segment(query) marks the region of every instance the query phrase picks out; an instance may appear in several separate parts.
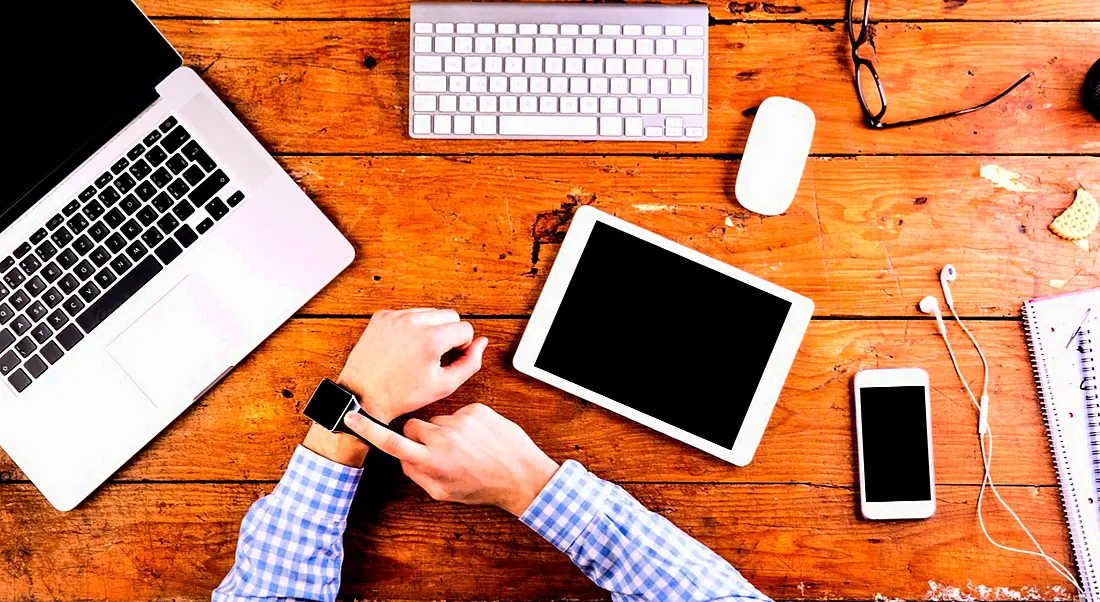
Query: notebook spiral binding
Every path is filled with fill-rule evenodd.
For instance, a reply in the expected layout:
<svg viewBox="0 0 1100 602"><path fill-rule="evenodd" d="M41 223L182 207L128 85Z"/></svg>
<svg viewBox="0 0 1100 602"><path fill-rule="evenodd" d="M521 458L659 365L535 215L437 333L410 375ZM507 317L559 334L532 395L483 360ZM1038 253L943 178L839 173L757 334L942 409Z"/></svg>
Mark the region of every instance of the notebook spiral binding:
<svg viewBox="0 0 1100 602"><path fill-rule="evenodd" d="M1063 510L1067 524L1071 533L1081 532L1084 528L1081 517L1085 510L1078 500L1077 488L1071 471L1062 469L1064 464L1065 436L1057 412L1048 406L1048 393L1045 383L1049 381L1049 372L1035 360L1039 357L1045 357L1043 345L1041 339L1035 336L1033 328L1035 319L1031 314L1029 305L1022 314L1025 330L1026 343L1030 351L1033 376L1038 390L1040 402L1043 407L1043 418L1050 440L1050 449L1059 473L1063 500ZM1094 573L1096 565L1093 555L1086 542L1082 540L1083 546L1073 546L1077 568L1086 582L1090 578L1082 574L1088 571ZM1096 575L1090 575L1094 580Z"/></svg>

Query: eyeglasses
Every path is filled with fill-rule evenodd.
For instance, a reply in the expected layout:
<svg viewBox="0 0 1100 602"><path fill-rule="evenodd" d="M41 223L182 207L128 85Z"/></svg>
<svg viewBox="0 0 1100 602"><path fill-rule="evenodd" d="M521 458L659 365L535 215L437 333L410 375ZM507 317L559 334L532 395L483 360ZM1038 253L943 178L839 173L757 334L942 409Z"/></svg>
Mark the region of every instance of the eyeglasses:
<svg viewBox="0 0 1100 602"><path fill-rule="evenodd" d="M853 13L857 0L849 0L846 17L846 25L852 48L852 56L855 72L855 85L859 101L868 125L876 129L888 129L915 125L967 114L989 106L1001 99L1033 75L1029 73L995 97L981 104L965 109L924 118L894 123L884 123L882 119L887 110L887 101L880 79L874 66L870 60L858 56L858 50L870 41L869 30L869 10L870 0L863 0L863 12L858 31L856 31L857 24ZM869 104L868 99L864 94L863 79L865 71L871 75L878 95L877 103ZM880 107L877 112L871 107Z"/></svg>

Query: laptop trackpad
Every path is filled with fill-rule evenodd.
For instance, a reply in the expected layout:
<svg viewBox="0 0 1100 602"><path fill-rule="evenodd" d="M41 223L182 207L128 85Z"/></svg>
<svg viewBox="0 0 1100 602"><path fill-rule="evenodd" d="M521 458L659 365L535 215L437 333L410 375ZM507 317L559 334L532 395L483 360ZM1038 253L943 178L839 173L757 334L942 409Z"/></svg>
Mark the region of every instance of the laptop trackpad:
<svg viewBox="0 0 1100 602"><path fill-rule="evenodd" d="M188 405L232 368L235 347L241 341L241 334L236 322L225 310L209 286L200 276L188 275L113 341L107 351L158 409L172 409Z"/></svg>

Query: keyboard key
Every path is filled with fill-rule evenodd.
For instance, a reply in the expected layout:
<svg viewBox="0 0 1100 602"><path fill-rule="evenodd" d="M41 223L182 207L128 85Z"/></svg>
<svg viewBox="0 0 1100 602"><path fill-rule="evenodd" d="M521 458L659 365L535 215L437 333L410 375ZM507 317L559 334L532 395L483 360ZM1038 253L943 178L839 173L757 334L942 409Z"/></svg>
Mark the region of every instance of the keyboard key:
<svg viewBox="0 0 1100 602"><path fill-rule="evenodd" d="M54 262L49 262L42 270L40 274L46 282L51 283L57 280L63 272L61 268Z"/></svg>
<svg viewBox="0 0 1100 602"><path fill-rule="evenodd" d="M97 201L92 201L83 207L83 214L90 220L95 220L103 214L105 210L101 204Z"/></svg>
<svg viewBox="0 0 1100 602"><path fill-rule="evenodd" d="M118 253L125 247L126 241L120 233L113 233L105 242L105 244L112 253Z"/></svg>
<svg viewBox="0 0 1100 602"><path fill-rule="evenodd" d="M178 123L175 117L169 116L165 121L160 124L159 128L161 132L166 133L170 131Z"/></svg>
<svg viewBox="0 0 1100 602"><path fill-rule="evenodd" d="M96 274L95 281L101 288L106 289L116 280L116 276L109 270L111 269L104 268Z"/></svg>
<svg viewBox="0 0 1100 602"><path fill-rule="evenodd" d="M213 220L206 218L201 221L197 226L196 229L199 234L202 234L208 231L214 224Z"/></svg>
<svg viewBox="0 0 1100 602"><path fill-rule="evenodd" d="M58 283L59 287L64 294L70 294L76 290L79 286L79 280L72 274L65 274Z"/></svg>
<svg viewBox="0 0 1100 602"><path fill-rule="evenodd" d="M152 206L162 213L168 210L175 201L166 193L162 192L157 197L152 200Z"/></svg>
<svg viewBox="0 0 1100 602"><path fill-rule="evenodd" d="M171 182L173 176L164 168L160 168L151 174L150 181L158 188L163 188Z"/></svg>
<svg viewBox="0 0 1100 602"><path fill-rule="evenodd" d="M166 165L173 174L177 175L187 168L188 164L187 160L181 154L177 154L167 161Z"/></svg>
<svg viewBox="0 0 1100 602"><path fill-rule="evenodd" d="M61 329L68 320L68 316L60 308L48 316L47 321L55 330Z"/></svg>
<svg viewBox="0 0 1100 602"><path fill-rule="evenodd" d="M703 113L703 100L700 98L667 97L660 99L660 109L662 114L671 115L694 115Z"/></svg>
<svg viewBox="0 0 1100 602"><path fill-rule="evenodd" d="M53 332L47 323L43 322L34 328L31 332L32 337L40 344L44 343L52 337Z"/></svg>
<svg viewBox="0 0 1100 602"><path fill-rule="evenodd" d="M130 219L122 226L121 231L129 241L134 239L142 232L142 228L134 219Z"/></svg>
<svg viewBox="0 0 1100 602"><path fill-rule="evenodd" d="M70 350L83 338L83 334L79 330L73 323L58 332L57 340L66 350Z"/></svg>
<svg viewBox="0 0 1100 602"><path fill-rule="evenodd" d="M68 226L72 233L77 234L81 233L89 224L88 220L81 214L76 214L67 223ZM59 230L53 234L55 236L61 231Z"/></svg>
<svg viewBox="0 0 1100 602"><path fill-rule="evenodd" d="M147 252L147 248L139 241L134 241L126 250L127 255L135 262L140 260Z"/></svg>
<svg viewBox="0 0 1100 602"><path fill-rule="evenodd" d="M102 245L93 251L90 256L93 262L97 267L101 267L107 263L110 259L111 255Z"/></svg>
<svg viewBox="0 0 1100 602"><path fill-rule="evenodd" d="M98 197L104 206L110 207L112 205L122 197L114 188L110 188L103 191Z"/></svg>
<svg viewBox="0 0 1100 602"><path fill-rule="evenodd" d="M56 287L52 287L44 293L41 300L50 308L53 308L63 301L63 295Z"/></svg>
<svg viewBox="0 0 1100 602"><path fill-rule="evenodd" d="M187 199L196 206L200 206L204 204L218 192L224 185L228 183L228 177L219 169L214 172L200 184L193 189Z"/></svg>
<svg viewBox="0 0 1100 602"><path fill-rule="evenodd" d="M94 273L94 268L88 260L83 260L74 267L73 273L82 281L84 281L91 277Z"/></svg>
<svg viewBox="0 0 1100 602"><path fill-rule="evenodd" d="M158 227L166 234L171 234L179 224L179 222L172 214L166 214L156 222Z"/></svg>
<svg viewBox="0 0 1100 602"><path fill-rule="evenodd" d="M178 126L166 134L161 141L161 146L170 154L179 149L191 136L182 126Z"/></svg>
<svg viewBox="0 0 1100 602"><path fill-rule="evenodd" d="M143 225L147 226L156 220L157 214L152 206L146 205L139 210L136 217Z"/></svg>
<svg viewBox="0 0 1100 602"><path fill-rule="evenodd" d="M194 208L187 200L181 200L172 207L173 212L181 221L186 219L195 212Z"/></svg>
<svg viewBox="0 0 1100 602"><path fill-rule="evenodd" d="M40 228L31 236L30 241L31 244L37 244L46 238L48 235L47 231L43 228Z"/></svg>
<svg viewBox="0 0 1100 602"><path fill-rule="evenodd" d="M159 230L152 226L141 235L141 240L151 248L155 246L163 239L163 236Z"/></svg>
<svg viewBox="0 0 1100 602"><path fill-rule="evenodd" d="M70 316L76 316L84 307L84 302L76 295L74 295L65 301L63 307Z"/></svg>
<svg viewBox="0 0 1100 602"><path fill-rule="evenodd" d="M113 178L112 174L109 172L105 172L95 180L96 187L101 189L107 185Z"/></svg>
<svg viewBox="0 0 1100 602"><path fill-rule="evenodd" d="M80 204L78 200L73 200L63 208L63 213L67 216L71 215L76 212L80 208Z"/></svg>
<svg viewBox="0 0 1100 602"><path fill-rule="evenodd" d="M64 269L68 269L78 261L78 256L70 249L65 249L58 255L57 260L58 264Z"/></svg>
<svg viewBox="0 0 1100 602"><path fill-rule="evenodd" d="M116 162L111 168L111 171L116 175L122 173L130 164L129 160L125 156Z"/></svg>
<svg viewBox="0 0 1100 602"><path fill-rule="evenodd" d="M135 160L139 158L144 152L144 147L140 142L138 144L129 151L128 150L127 157L131 160Z"/></svg>
<svg viewBox="0 0 1100 602"><path fill-rule="evenodd" d="M3 283L0 283L0 299L7 297L10 291L9 290Z"/></svg>
<svg viewBox="0 0 1100 602"><path fill-rule="evenodd" d="M100 221L92 225L88 232L94 241L100 242L110 234L110 229L104 222Z"/></svg>
<svg viewBox="0 0 1100 602"><path fill-rule="evenodd" d="M107 212L103 219L110 228L116 228L125 221L125 217L121 211L117 208L114 208Z"/></svg>
<svg viewBox="0 0 1100 602"><path fill-rule="evenodd" d="M115 186L121 194L125 194L134 188L137 183L132 176L127 173L123 173L115 180Z"/></svg>
<svg viewBox="0 0 1100 602"><path fill-rule="evenodd" d="M156 255L164 264L168 264L181 254L182 254L182 249L173 239L169 239L154 250Z"/></svg>
<svg viewBox="0 0 1100 602"><path fill-rule="evenodd" d="M57 214L49 220L46 225L50 230L54 230L64 222L64 216L61 214Z"/></svg>
<svg viewBox="0 0 1100 602"><path fill-rule="evenodd" d="M161 133L157 130L153 130L150 134L143 139L143 143L147 146L151 146L157 142L162 137Z"/></svg>
<svg viewBox="0 0 1100 602"><path fill-rule="evenodd" d="M4 280L8 287L12 289L16 288L24 282L25 278L24 274L17 269L13 269L4 275Z"/></svg>
<svg viewBox="0 0 1100 602"><path fill-rule="evenodd" d="M179 199L183 197L188 191L190 187L188 185L182 177L177 179L171 184L169 185L168 190L174 198Z"/></svg>
<svg viewBox="0 0 1100 602"><path fill-rule="evenodd" d="M150 174L152 170L148 163L138 158L128 170L136 180L140 181Z"/></svg>
<svg viewBox="0 0 1100 602"><path fill-rule="evenodd" d="M37 345L30 336L26 336L15 344L15 349L22 358L26 358L33 354L37 348Z"/></svg>
<svg viewBox="0 0 1100 602"><path fill-rule="evenodd" d="M697 37L705 35L705 30L704 26L693 25L686 27L686 35L691 36Z"/></svg>
<svg viewBox="0 0 1100 602"><path fill-rule="evenodd" d="M72 244L72 249L78 253L78 255L83 256L87 254L94 246L91 240L85 235L80 235Z"/></svg>
<svg viewBox="0 0 1100 602"><path fill-rule="evenodd" d="M16 258L21 258L31 251L31 244L28 242L24 242L15 249L13 253Z"/></svg>
<svg viewBox="0 0 1100 602"><path fill-rule="evenodd" d="M2 303L4 304L0 304L0 324L5 324L13 318L14 312L10 306L6 303Z"/></svg>
<svg viewBox="0 0 1100 602"><path fill-rule="evenodd" d="M46 286L42 279L38 276L34 276L28 280L25 289L31 297L36 297L45 290Z"/></svg>
<svg viewBox="0 0 1100 602"><path fill-rule="evenodd" d="M221 200L220 198L215 197L205 207L207 211L215 220L219 220L227 214L229 209ZM478 119L484 118L491 119L495 121L495 117L491 116L478 116ZM476 132L479 133L494 133L492 132Z"/></svg>
<svg viewBox="0 0 1100 602"><path fill-rule="evenodd" d="M144 181L140 183L135 191L138 197L143 201L147 201L153 197L157 192L157 188L151 181Z"/></svg>
<svg viewBox="0 0 1100 602"><path fill-rule="evenodd" d="M60 347L54 342L52 341L45 344L40 351L41 355L51 364L56 364L64 354Z"/></svg>
<svg viewBox="0 0 1100 602"><path fill-rule="evenodd" d="M132 266L132 262L124 254L120 254L111 261L111 266L117 275L121 275Z"/></svg>
<svg viewBox="0 0 1100 602"><path fill-rule="evenodd" d="M16 369L8 378L10 385L18 392L22 392L31 384L32 380L24 371L23 369Z"/></svg>
<svg viewBox="0 0 1100 602"><path fill-rule="evenodd" d="M79 293L85 302L91 302L99 295L100 291L99 287L93 282L88 282L79 289Z"/></svg>
<svg viewBox="0 0 1100 602"><path fill-rule="evenodd" d="M5 350L13 344L15 340L15 337L9 330L5 329L0 333L0 351Z"/></svg>
<svg viewBox="0 0 1100 602"><path fill-rule="evenodd" d="M24 365L25 368L33 378L38 378L47 370L47 364L37 354L27 360Z"/></svg>
<svg viewBox="0 0 1100 602"><path fill-rule="evenodd" d="M244 195L241 191L237 191L228 197L227 202L230 208L237 206L240 202L244 200Z"/></svg>
<svg viewBox="0 0 1100 602"><path fill-rule="evenodd" d="M174 235L177 241L184 247L188 247L197 240L198 236L189 225L184 224Z"/></svg>
<svg viewBox="0 0 1100 602"><path fill-rule="evenodd" d="M119 279L115 285L75 320L85 332L90 332L163 269L155 257L149 256L125 276ZM60 334L57 339L62 340Z"/></svg>
<svg viewBox="0 0 1100 602"><path fill-rule="evenodd" d="M18 366L21 361L16 352L12 350L0 356L0 375L7 375Z"/></svg>
<svg viewBox="0 0 1100 602"><path fill-rule="evenodd" d="M27 275L33 274L41 267L41 263L35 255L29 255L19 262L20 266Z"/></svg>
<svg viewBox="0 0 1100 602"><path fill-rule="evenodd" d="M46 308L43 303L39 301L36 301L27 308L26 313L32 323L36 322L44 318L47 312Z"/></svg>
<svg viewBox="0 0 1100 602"><path fill-rule="evenodd" d="M193 187L199 184L205 178L205 174L199 166L194 164L184 171L181 177L191 186Z"/></svg>
<svg viewBox="0 0 1100 602"><path fill-rule="evenodd" d="M5 272L15 265L15 258L10 256L0 261L0 272Z"/></svg>
<svg viewBox="0 0 1100 602"><path fill-rule="evenodd" d="M94 196L96 192L96 188L90 185L82 191L79 195L79 201L86 201L90 199Z"/></svg>
<svg viewBox="0 0 1100 602"><path fill-rule="evenodd" d="M145 159L149 162L151 166L156 167L162 164L169 155L158 146L158 147L151 148L145 156Z"/></svg>
<svg viewBox="0 0 1100 602"><path fill-rule="evenodd" d="M131 215L139 209L143 205L134 195L129 195L119 204L119 208L125 211L127 215Z"/></svg>
<svg viewBox="0 0 1100 602"><path fill-rule="evenodd" d="M18 315L11 321L10 327L16 335L22 335L30 329L32 325L25 315Z"/></svg>

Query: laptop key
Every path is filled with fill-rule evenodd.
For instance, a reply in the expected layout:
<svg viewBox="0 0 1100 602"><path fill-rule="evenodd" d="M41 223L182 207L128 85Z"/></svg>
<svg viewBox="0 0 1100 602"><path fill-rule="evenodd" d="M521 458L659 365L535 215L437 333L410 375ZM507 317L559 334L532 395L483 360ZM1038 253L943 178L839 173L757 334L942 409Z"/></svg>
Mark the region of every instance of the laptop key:
<svg viewBox="0 0 1100 602"><path fill-rule="evenodd" d="M32 325L25 315L18 315L12 321L10 327L16 335L22 335L30 329Z"/></svg>
<svg viewBox="0 0 1100 602"><path fill-rule="evenodd" d="M4 259L0 262L0 272L5 272L15 265L15 258L9 256Z"/></svg>
<svg viewBox="0 0 1100 602"><path fill-rule="evenodd" d="M63 208L63 212L66 216L70 215L74 213L79 209L80 205L79 201L73 200Z"/></svg>
<svg viewBox="0 0 1100 602"><path fill-rule="evenodd" d="M102 245L93 250L90 256L93 262L97 267L101 267L109 261L111 255Z"/></svg>
<svg viewBox="0 0 1100 602"><path fill-rule="evenodd" d="M125 216L117 207L105 213L104 221L111 229L116 228L125 221Z"/></svg>
<svg viewBox="0 0 1100 602"><path fill-rule="evenodd" d="M188 198L196 207L201 206L213 197L224 185L228 183L228 178L222 170L218 169L213 173L204 181L193 189Z"/></svg>
<svg viewBox="0 0 1100 602"><path fill-rule="evenodd" d="M70 249L66 249L57 256L57 261L63 269L68 269L78 261L78 256Z"/></svg>
<svg viewBox="0 0 1100 602"><path fill-rule="evenodd" d="M156 222L158 227L166 234L171 234L174 229L179 225L179 221L171 214L166 214Z"/></svg>
<svg viewBox="0 0 1100 602"><path fill-rule="evenodd" d="M47 365L44 360L42 360L40 356L36 355L27 360L24 365L24 367L30 374L33 378L38 378L46 371Z"/></svg>
<svg viewBox="0 0 1100 602"><path fill-rule="evenodd" d="M90 332L104 320L163 269L162 265L152 256L148 256L123 277L98 300L75 320L85 332Z"/></svg>
<svg viewBox="0 0 1100 602"><path fill-rule="evenodd" d="M94 245L87 235L81 234L72 244L72 248L81 256L85 255L92 249Z"/></svg>
<svg viewBox="0 0 1100 602"><path fill-rule="evenodd" d="M42 277L46 282L51 283L55 281L63 272L56 262L51 262L45 266L40 273Z"/></svg>
<svg viewBox="0 0 1100 602"><path fill-rule="evenodd" d="M72 240L73 236L66 227L61 227L52 234L50 238L59 248L64 247Z"/></svg>
<svg viewBox="0 0 1100 602"><path fill-rule="evenodd" d="M153 172L149 180L158 187L156 188L163 188L169 184L173 177L165 168L160 168Z"/></svg>
<svg viewBox="0 0 1100 602"><path fill-rule="evenodd" d="M155 249L155 253L162 262L167 265L182 253L182 249L173 239L167 239L165 242Z"/></svg>
<svg viewBox="0 0 1100 602"><path fill-rule="evenodd" d="M88 219L93 221L99 218L105 211L104 207L97 201L93 201L84 206L83 212L87 217Z"/></svg>
<svg viewBox="0 0 1100 602"><path fill-rule="evenodd" d="M176 240L185 247L188 247L196 241L198 237L192 228L189 225L183 224L175 234Z"/></svg>
<svg viewBox="0 0 1100 602"><path fill-rule="evenodd" d="M76 316L85 306L82 300L76 295L74 295L65 301L63 307L70 316Z"/></svg>
<svg viewBox="0 0 1100 602"><path fill-rule="evenodd" d="M8 378L10 384L16 391L21 393L23 391L32 383L32 379L25 373L23 369L17 369Z"/></svg>
<svg viewBox="0 0 1100 602"><path fill-rule="evenodd" d="M156 220L157 214L151 205L146 205L139 210L137 214L137 218L143 225L148 226Z"/></svg>
<svg viewBox="0 0 1100 602"><path fill-rule="evenodd" d="M88 233L94 241L101 242L109 235L110 229L106 224L101 221L93 224Z"/></svg>
<svg viewBox="0 0 1100 602"><path fill-rule="evenodd" d="M16 311L22 310L30 301L30 297L22 290L18 290L9 298L9 302Z"/></svg>
<svg viewBox="0 0 1100 602"><path fill-rule="evenodd" d="M117 232L108 237L105 243L106 247L109 249L111 253L118 253L125 247L126 241L122 235Z"/></svg>
<svg viewBox="0 0 1100 602"><path fill-rule="evenodd" d="M47 312L46 308L41 301L36 301L27 308L26 312L32 323L32 324L37 322L46 316Z"/></svg>
<svg viewBox="0 0 1100 602"><path fill-rule="evenodd" d="M126 255L120 254L113 259L110 264L115 273L120 276L133 265Z"/></svg>
<svg viewBox="0 0 1100 602"><path fill-rule="evenodd" d="M160 131L166 133L170 131L177 123L176 117L169 116L159 127Z"/></svg>
<svg viewBox="0 0 1100 602"><path fill-rule="evenodd" d="M35 245L39 243L47 237L48 235L47 231L43 228L39 228L30 238L31 244Z"/></svg>
<svg viewBox="0 0 1100 602"><path fill-rule="evenodd" d="M64 222L64 216L61 214L57 214L49 220L46 225L50 230L54 230Z"/></svg>
<svg viewBox="0 0 1100 602"><path fill-rule="evenodd" d="M167 161L166 165L173 174L177 175L187 168L188 162L182 155L176 154Z"/></svg>
<svg viewBox="0 0 1100 602"><path fill-rule="evenodd" d="M22 339L15 344L15 349L21 357L26 358L33 354L37 347L36 343L28 336Z"/></svg>
<svg viewBox="0 0 1100 602"><path fill-rule="evenodd" d="M98 197L104 206L110 207L121 198L121 194L115 189L111 188L106 190L102 193Z"/></svg>
<svg viewBox="0 0 1100 602"><path fill-rule="evenodd" d="M244 200L244 195L241 191L237 191L228 197L227 202L230 208L237 206L240 202Z"/></svg>
<svg viewBox="0 0 1100 602"><path fill-rule="evenodd" d="M40 351L41 355L51 364L56 364L64 354L60 347L56 342L51 341L42 346Z"/></svg>
<svg viewBox="0 0 1100 602"><path fill-rule="evenodd" d="M157 191L157 187L150 181L143 181L138 186L136 190L136 194L143 201L147 201L155 195Z"/></svg>
<svg viewBox="0 0 1100 602"><path fill-rule="evenodd" d="M139 181L143 180L153 169L143 160L137 158L129 169L129 173L136 179Z"/></svg>
<svg viewBox="0 0 1100 602"><path fill-rule="evenodd" d="M39 276L33 276L27 283L25 288L32 297L37 297L41 292L45 290L46 286L45 284Z"/></svg>
<svg viewBox="0 0 1100 602"><path fill-rule="evenodd" d="M89 261L83 260L74 267L74 274L82 281L86 280L94 274L94 270Z"/></svg>
<svg viewBox="0 0 1100 602"><path fill-rule="evenodd" d="M227 214L229 210L219 197L215 197L205 207L207 211L215 220L219 220Z"/></svg>
<svg viewBox="0 0 1100 602"><path fill-rule="evenodd" d="M20 359L13 349L0 356L0 375L8 375L14 368L18 366L21 361Z"/></svg>
<svg viewBox="0 0 1100 602"><path fill-rule="evenodd" d="M111 171L116 175L122 173L130 164L129 160L125 157L120 159L112 166Z"/></svg>
<svg viewBox="0 0 1100 602"><path fill-rule="evenodd" d="M126 250L126 254L135 262L139 261L147 252L147 248L139 241L134 241Z"/></svg>
<svg viewBox="0 0 1100 602"><path fill-rule="evenodd" d="M115 186L121 194L125 194L132 190L137 183L135 179L127 173L123 173L115 180Z"/></svg>
<svg viewBox="0 0 1100 602"><path fill-rule="evenodd" d="M199 234L203 234L209 230L214 224L213 220L206 218L201 221L196 227L196 229Z"/></svg>
<svg viewBox="0 0 1100 602"><path fill-rule="evenodd" d="M150 149L145 156L145 159L154 167L160 166L167 158L168 154L158 146Z"/></svg>
<svg viewBox="0 0 1100 602"><path fill-rule="evenodd" d="M195 186L202 182L206 174L198 165L192 164L188 169L183 172L182 176L190 186Z"/></svg>
<svg viewBox="0 0 1100 602"><path fill-rule="evenodd" d="M198 145L197 141L192 140L183 147L182 152L185 156L199 164L202 168L208 172L216 168L216 165L206 152Z"/></svg>
<svg viewBox="0 0 1100 602"><path fill-rule="evenodd" d="M161 145L167 152L172 153L179 149L184 143L190 139L190 135L183 126L178 126L166 134L161 141Z"/></svg>
<svg viewBox="0 0 1100 602"><path fill-rule="evenodd" d="M0 331L0 351L6 350L15 340L15 336L7 329L2 330L4 331Z"/></svg>
<svg viewBox="0 0 1100 602"><path fill-rule="evenodd" d="M62 328L68 321L68 316L61 309L57 309L47 317L47 322L56 330Z"/></svg>
<svg viewBox="0 0 1100 602"><path fill-rule="evenodd" d="M45 241L35 249L36 255L44 262L48 261L56 255L58 249L49 241Z"/></svg>
<svg viewBox="0 0 1100 602"><path fill-rule="evenodd" d="M92 198L96 194L96 189L94 185L90 185L82 191L78 196L80 201L86 201Z"/></svg>
<svg viewBox="0 0 1100 602"><path fill-rule="evenodd" d="M81 233L89 224L88 220L83 215L77 214L72 217L67 223L70 230L75 234Z"/></svg>
<svg viewBox="0 0 1100 602"><path fill-rule="evenodd" d="M106 267L96 274L95 280L101 287L105 289L111 285L116 280L116 276Z"/></svg>
<svg viewBox="0 0 1100 602"><path fill-rule="evenodd" d="M16 258L21 258L31 251L31 246L29 242L25 242L20 245L14 250L14 254Z"/></svg>
<svg viewBox="0 0 1100 602"><path fill-rule="evenodd" d="M6 298L10 291L9 290L1 281L0 283L0 299Z"/></svg>
<svg viewBox="0 0 1100 602"><path fill-rule="evenodd" d="M26 274L30 275L37 271L41 266L40 260L34 255L29 255L21 261L19 264Z"/></svg>
<svg viewBox="0 0 1100 602"><path fill-rule="evenodd" d="M154 227L151 227L142 234L141 239L143 242L151 248L157 245L163 238L163 236L159 230Z"/></svg>
<svg viewBox="0 0 1100 602"><path fill-rule="evenodd" d="M132 240L140 234L142 230L141 226L133 219L130 219L122 226L121 231L127 238L128 240Z"/></svg>
<svg viewBox="0 0 1100 602"><path fill-rule="evenodd" d="M194 213L195 209L187 200L181 200L172 207L173 212L181 221L185 220Z"/></svg>
<svg viewBox="0 0 1100 602"><path fill-rule="evenodd" d="M185 182L182 177L177 179L168 186L168 190L174 198L179 199L186 195L190 188L186 182Z"/></svg>
<svg viewBox="0 0 1100 602"><path fill-rule="evenodd" d="M50 287L42 296L42 301L51 309L56 307L63 299L62 293L55 287Z"/></svg>
<svg viewBox="0 0 1100 602"><path fill-rule="evenodd" d="M113 178L112 174L109 172L105 172L95 180L95 184L97 188L101 189L105 187Z"/></svg>
<svg viewBox="0 0 1100 602"><path fill-rule="evenodd" d="M64 294L69 294L76 290L79 286L79 280L72 274L66 274L58 283L59 287Z"/></svg>
<svg viewBox="0 0 1100 602"><path fill-rule="evenodd" d="M162 137L161 133L157 130L153 130L150 134L143 139L143 143L147 146L151 146L157 142Z"/></svg>
<svg viewBox="0 0 1100 602"><path fill-rule="evenodd" d="M2 303L4 304L0 304L0 325L5 324L13 318L14 312L11 307L11 306L6 303Z"/></svg>
<svg viewBox="0 0 1100 602"><path fill-rule="evenodd" d="M96 298L99 294L100 290L94 282L87 282L79 291L79 293L85 302L90 302Z"/></svg>
<svg viewBox="0 0 1100 602"><path fill-rule="evenodd" d="M135 160L139 158L144 152L144 147L140 142L138 144L129 151L128 150L127 157L131 160Z"/></svg>
<svg viewBox="0 0 1100 602"><path fill-rule="evenodd" d="M53 333L53 332L47 323L43 322L34 328L31 332L31 334L38 343L38 344L42 344L49 340Z"/></svg>
<svg viewBox="0 0 1100 602"><path fill-rule="evenodd" d="M71 350L75 344L82 340L83 335L75 324L70 324L62 330L58 332L56 339L66 350Z"/></svg>
<svg viewBox="0 0 1100 602"><path fill-rule="evenodd" d="M25 276L20 272L18 268L14 268L4 275L4 282L12 289L14 289L22 284L25 280Z"/></svg>

